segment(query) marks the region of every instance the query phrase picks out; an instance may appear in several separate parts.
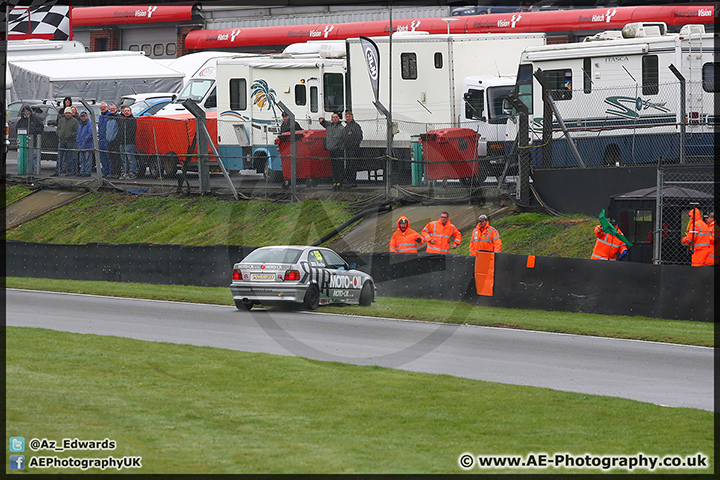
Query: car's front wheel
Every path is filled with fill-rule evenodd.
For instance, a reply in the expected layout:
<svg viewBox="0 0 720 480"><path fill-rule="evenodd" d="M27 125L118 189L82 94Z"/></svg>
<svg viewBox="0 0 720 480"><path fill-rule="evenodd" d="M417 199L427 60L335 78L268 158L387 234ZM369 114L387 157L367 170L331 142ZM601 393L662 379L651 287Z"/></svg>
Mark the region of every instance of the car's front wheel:
<svg viewBox="0 0 720 480"><path fill-rule="evenodd" d="M371 305L373 298L372 287L370 283L366 282L363 286L360 295L359 302L360 306L367 307Z"/></svg>
<svg viewBox="0 0 720 480"><path fill-rule="evenodd" d="M319 291L317 285L312 284L314 285L310 285L306 292L303 303L304 307L310 310L316 310L319 306Z"/></svg>
<svg viewBox="0 0 720 480"><path fill-rule="evenodd" d="M245 302L241 300L235 300L235 304L237 309L243 311L250 311L253 307L254 304L251 302Z"/></svg>

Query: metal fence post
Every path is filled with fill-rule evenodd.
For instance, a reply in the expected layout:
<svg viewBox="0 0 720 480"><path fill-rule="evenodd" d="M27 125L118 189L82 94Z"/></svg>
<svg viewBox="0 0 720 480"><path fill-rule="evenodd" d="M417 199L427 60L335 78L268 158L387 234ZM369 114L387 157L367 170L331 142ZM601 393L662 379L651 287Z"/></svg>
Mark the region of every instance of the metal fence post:
<svg viewBox="0 0 720 480"><path fill-rule="evenodd" d="M685 78L672 63L668 67L671 71L678 79L680 83L680 132L679 149L680 163L685 163L686 150L685 146L686 136L686 82Z"/></svg>

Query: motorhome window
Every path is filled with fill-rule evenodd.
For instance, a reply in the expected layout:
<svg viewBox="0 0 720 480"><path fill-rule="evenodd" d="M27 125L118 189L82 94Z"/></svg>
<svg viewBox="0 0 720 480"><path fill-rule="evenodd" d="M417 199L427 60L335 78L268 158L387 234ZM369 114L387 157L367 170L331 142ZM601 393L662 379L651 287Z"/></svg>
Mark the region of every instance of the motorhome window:
<svg viewBox="0 0 720 480"><path fill-rule="evenodd" d="M469 89L465 99L465 116L469 119L481 119L484 112L484 90Z"/></svg>
<svg viewBox="0 0 720 480"><path fill-rule="evenodd" d="M129 47L129 51L139 51L140 49L139 45L130 45Z"/></svg>
<svg viewBox="0 0 720 480"><path fill-rule="evenodd" d="M325 112L342 112L344 109L344 94L343 75L340 73L325 73L323 77L324 99L324 108Z"/></svg>
<svg viewBox="0 0 720 480"><path fill-rule="evenodd" d="M307 101L307 97L306 88L304 84L297 84L294 89L295 103L297 105L306 105Z"/></svg>
<svg viewBox="0 0 720 480"><path fill-rule="evenodd" d="M592 58L584 58L583 61L583 90L585 94L591 93L592 89Z"/></svg>
<svg viewBox="0 0 720 480"><path fill-rule="evenodd" d="M216 108L217 106L217 89L214 87L211 92L206 101L204 105L205 109Z"/></svg>
<svg viewBox="0 0 720 480"><path fill-rule="evenodd" d="M647 55L642 57L642 95L654 95L659 93L659 82L658 59L657 55Z"/></svg>
<svg viewBox="0 0 720 480"><path fill-rule="evenodd" d="M316 86L311 86L310 89L310 111L313 113L317 113L319 109L318 91L318 87Z"/></svg>
<svg viewBox="0 0 720 480"><path fill-rule="evenodd" d="M163 56L164 54L165 49L163 44L155 44L153 47L153 54L156 56Z"/></svg>
<svg viewBox="0 0 720 480"><path fill-rule="evenodd" d="M489 123L499 123L507 118L507 114L503 113L503 102L508 95L512 93L514 86L512 85L503 86L489 87L487 91L488 97L488 105Z"/></svg>
<svg viewBox="0 0 720 480"><path fill-rule="evenodd" d="M401 53L401 75L402 79L417 79L417 57L415 53Z"/></svg>
<svg viewBox="0 0 720 480"><path fill-rule="evenodd" d="M720 68L720 63L714 62L710 63L704 63L702 70L702 78L703 90L706 92L719 92L718 87L716 82L718 71Z"/></svg>
<svg viewBox="0 0 720 480"><path fill-rule="evenodd" d="M189 99L196 101L202 100L214 83L214 79L190 79L187 83L178 96L175 103L179 103L184 100Z"/></svg>
<svg viewBox="0 0 720 480"><path fill-rule="evenodd" d="M151 56L152 52L152 48L150 44L146 44L142 45L141 49L146 56Z"/></svg>
<svg viewBox="0 0 720 480"><path fill-rule="evenodd" d="M166 55L173 56L175 56L177 52L177 45L174 43L168 43L167 45L166 43L165 51Z"/></svg>
<svg viewBox="0 0 720 480"><path fill-rule="evenodd" d="M434 65L436 69L441 69L443 66L443 56L441 52L436 52L434 55Z"/></svg>
<svg viewBox="0 0 720 480"><path fill-rule="evenodd" d="M559 70L545 70L544 73L548 81L549 91L552 99L556 101L569 100L572 98L572 69L561 69Z"/></svg>
<svg viewBox="0 0 720 480"><path fill-rule="evenodd" d="M230 110L247 110L247 81L243 78L236 78L234 79L230 79L229 85L230 89Z"/></svg>

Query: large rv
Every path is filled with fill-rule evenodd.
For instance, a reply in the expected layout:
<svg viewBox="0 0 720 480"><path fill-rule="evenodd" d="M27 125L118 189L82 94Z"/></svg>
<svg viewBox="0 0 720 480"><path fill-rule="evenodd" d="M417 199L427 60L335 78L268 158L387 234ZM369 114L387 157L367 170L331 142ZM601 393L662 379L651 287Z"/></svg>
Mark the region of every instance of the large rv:
<svg viewBox="0 0 720 480"><path fill-rule="evenodd" d="M332 112L351 109L364 132L363 158L380 158L386 151L386 121L373 104L375 100L359 38L342 42L311 42L292 46L282 54L246 59L221 59L218 63L219 148L222 156L252 158L252 166L260 172L266 165L270 174L281 167L275 143L281 113L275 104L280 101L293 110L302 128L322 128L315 123L319 117L329 118ZM545 34L511 34L431 35L414 32L392 35L392 50L388 37L374 37L380 55L380 102L391 112L394 125L393 154L401 160L395 172L409 174L413 138L434 129L459 127L470 128L480 133L480 152L485 152L489 143L504 140L506 114L501 110L502 98L511 91L521 52L528 46L545 44Z"/></svg>
<svg viewBox="0 0 720 480"><path fill-rule="evenodd" d="M548 91L560 114L584 165L616 165L657 162L661 158L667 161L712 161L714 149L714 97L718 89L717 76L719 72L713 35L705 33L704 25L687 25L677 34L668 34L663 23L629 24L620 32L604 32L579 43L528 47L522 54L517 76L517 94L529 109L531 141L536 145L552 143L552 156L546 155L543 165L540 149L532 149L535 167L563 167L580 165L557 121L553 121L551 143L547 132L543 139L543 101L541 84L533 74L540 69L547 80ZM681 95L681 83L671 68L675 67L685 80L685 95ZM685 136L680 138L684 128Z"/></svg>

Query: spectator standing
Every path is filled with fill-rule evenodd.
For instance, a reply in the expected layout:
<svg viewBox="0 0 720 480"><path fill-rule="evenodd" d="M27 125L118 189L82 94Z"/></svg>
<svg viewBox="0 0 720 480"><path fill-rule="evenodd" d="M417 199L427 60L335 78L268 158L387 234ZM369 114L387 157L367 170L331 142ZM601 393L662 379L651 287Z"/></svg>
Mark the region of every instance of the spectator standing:
<svg viewBox="0 0 720 480"><path fill-rule="evenodd" d="M294 128L291 129L290 117L287 113L283 111L282 114L282 123L280 129L280 133L290 132L292 130L297 132L303 130L297 122L294 122Z"/></svg>
<svg viewBox="0 0 720 480"><path fill-rule="evenodd" d="M64 116L64 112L65 108L70 107L72 107L72 99L69 95L63 99L62 105L58 113L56 121L59 122L61 118L65 117Z"/></svg>
<svg viewBox="0 0 720 480"><path fill-rule="evenodd" d="M75 106L71 106L73 118L74 116L78 121L79 123L80 119L80 116L78 110Z"/></svg>
<svg viewBox="0 0 720 480"><path fill-rule="evenodd" d="M101 165L101 170L103 177L111 176L112 172L108 150L107 129L107 123L111 114L105 101L100 104L100 111L101 113L98 119L98 140L99 154Z"/></svg>
<svg viewBox="0 0 720 480"><path fill-rule="evenodd" d="M410 227L409 220L406 216L400 216L397 223L397 229L393 234L389 243L389 251L396 253L418 253L417 247L425 242L424 241L423 237Z"/></svg>
<svg viewBox="0 0 720 480"><path fill-rule="evenodd" d="M76 141L79 122L72 115L72 107L66 107L64 111L64 116L59 119L57 124L58 146L58 158L56 167L52 176L59 176L60 174L75 175L78 169L77 162L77 145Z"/></svg>
<svg viewBox="0 0 720 480"><path fill-rule="evenodd" d="M498 231L488 223L488 218L484 213L478 217L478 223L472 234L470 242L470 256L477 256L477 251L501 252L502 244Z"/></svg>
<svg viewBox="0 0 720 480"><path fill-rule="evenodd" d="M345 181L352 187L358 186L355 184L360 156L360 144L363 139L363 133L359 124L354 121L354 114L350 111L346 111L345 116L345 120L346 124L344 128L344 145L346 162L345 163Z"/></svg>
<svg viewBox="0 0 720 480"><path fill-rule="evenodd" d="M76 140L77 144L79 161L79 176L84 177L88 177L91 175L92 163L93 139L92 122L89 120L87 111L82 111L80 114L80 121L78 125Z"/></svg>
<svg viewBox="0 0 720 480"><path fill-rule="evenodd" d="M450 249L455 249L461 244L461 234L457 228L449 221L449 213L445 211L440 214L439 220L428 223L421 232L428 245L425 252L434 253L448 254ZM452 237L454 239L452 245L449 244Z"/></svg>
<svg viewBox="0 0 720 480"><path fill-rule="evenodd" d="M27 158L29 174L40 174L40 163L41 135L44 128L42 119L37 114L32 111L31 106L27 105L23 105L20 118L16 125L18 131L24 130L27 132L28 144L28 154Z"/></svg>
<svg viewBox="0 0 720 480"><path fill-rule="evenodd" d="M706 261L706 265L715 265L719 264L718 258L715 254L715 246L717 243L720 231L719 232L718 228L715 223L714 216L714 212L710 212L707 216L706 221L707 226L710 233L710 239L711 247Z"/></svg>
<svg viewBox="0 0 720 480"><path fill-rule="evenodd" d="M117 117L118 125L118 129L119 149L121 153L122 161L122 172L119 179L132 180L136 178L137 172L137 166L134 151L136 132L136 120L132 113L131 108L127 105L121 105L121 115Z"/></svg>
<svg viewBox="0 0 720 480"><path fill-rule="evenodd" d="M602 229L602 225L597 225L594 230L597 238L591 257L594 260L621 260L627 253L627 245L619 238L611 234L606 232ZM617 233L623 235L622 231L618 228L615 218L609 220L610 224L616 229Z"/></svg>
<svg viewBox="0 0 720 480"><path fill-rule="evenodd" d="M340 115L334 112L331 117L331 122L329 122L322 117L319 118L319 122L326 130L326 136L325 147L328 151L330 155L333 178L333 190L341 190L345 173L344 160L344 127L340 120Z"/></svg>
<svg viewBox="0 0 720 480"><path fill-rule="evenodd" d="M707 260L712 248L712 234L710 229L707 224L703 221L701 212L696 207L687 212L690 219L690 224L686 236L681 240L683 244L688 245L691 255L691 266L696 267L707 265Z"/></svg>
<svg viewBox="0 0 720 480"><path fill-rule="evenodd" d="M106 137L108 145L109 169L110 173L106 176L113 178L119 176L122 168L121 156L119 152L119 136L118 138L119 125L118 120L119 114L117 106L113 103L111 103L108 108L108 113L106 123Z"/></svg>

